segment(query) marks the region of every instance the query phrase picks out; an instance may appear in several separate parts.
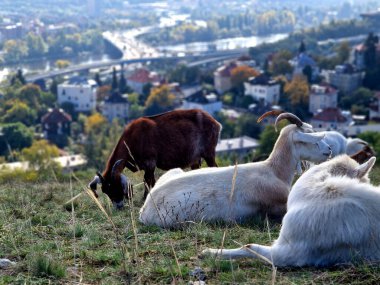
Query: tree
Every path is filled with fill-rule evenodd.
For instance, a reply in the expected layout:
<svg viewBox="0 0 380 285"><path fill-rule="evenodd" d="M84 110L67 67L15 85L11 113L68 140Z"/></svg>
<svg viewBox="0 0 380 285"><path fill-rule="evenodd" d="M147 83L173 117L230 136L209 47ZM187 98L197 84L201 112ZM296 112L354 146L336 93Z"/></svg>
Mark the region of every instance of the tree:
<svg viewBox="0 0 380 285"><path fill-rule="evenodd" d="M306 47L304 41L301 41L298 51L299 53L303 53L306 52Z"/></svg>
<svg viewBox="0 0 380 285"><path fill-rule="evenodd" d="M59 156L59 150L56 146L49 144L49 142L45 140L39 140L34 142L31 146L22 150L22 154L25 160L29 162L29 165L39 170L44 169L50 168L52 164L52 158Z"/></svg>
<svg viewBox="0 0 380 285"><path fill-rule="evenodd" d="M5 54L4 56L4 60L8 62L17 62L28 55L28 48L25 42L23 41L9 40L5 42L4 47Z"/></svg>
<svg viewBox="0 0 380 285"><path fill-rule="evenodd" d="M242 65L244 66L239 66L231 70L231 82L233 87L242 88L243 88L243 83L247 81L250 77L255 77L259 75L260 73L254 69L248 66Z"/></svg>
<svg viewBox="0 0 380 285"><path fill-rule="evenodd" d="M288 82L285 86L284 92L288 94L290 98L292 107L293 106L299 105L306 106L307 109L307 107L309 99L309 87L306 79L304 76L298 75L299 76L294 76L293 80L289 83Z"/></svg>
<svg viewBox="0 0 380 285"><path fill-rule="evenodd" d="M266 126L262 133L260 135L259 142L259 146L257 151L257 155L265 155L263 154L269 155L272 151L276 141L279 135L279 132L276 132L274 126L269 125L267 126Z"/></svg>
<svg viewBox="0 0 380 285"><path fill-rule="evenodd" d="M11 78L11 85L16 85L16 82L19 82L19 84L24 85L26 84L26 81L24 77L22 69L18 69L16 75Z"/></svg>
<svg viewBox="0 0 380 285"><path fill-rule="evenodd" d="M103 85L103 81L102 83L99 72L98 71L95 75L95 78L94 79L99 87L101 87Z"/></svg>
<svg viewBox="0 0 380 285"><path fill-rule="evenodd" d="M47 49L47 48L46 44L41 36L30 32L27 36L26 38L26 42L28 49L28 56L31 57L40 57L46 53Z"/></svg>
<svg viewBox="0 0 380 285"><path fill-rule="evenodd" d="M105 117L104 117L99 113L95 113L88 117L85 123L85 131L88 135L91 132L97 134L101 133L104 128L106 127L107 123L107 121Z"/></svg>
<svg viewBox="0 0 380 285"><path fill-rule="evenodd" d="M289 62L289 61L292 57L292 55L289 51L285 50L282 50L278 52L273 56L272 62L269 67L269 71L274 75L283 75L292 73L293 69Z"/></svg>
<svg viewBox="0 0 380 285"><path fill-rule="evenodd" d="M304 74L307 79L308 83L311 83L312 79L312 67L310 65L306 65L303 69L303 71L302 69L303 76Z"/></svg>
<svg viewBox="0 0 380 285"><path fill-rule="evenodd" d="M236 123L235 128L234 135L237 136L242 136L246 135L251 137L258 138L260 134L261 130L260 126L257 122L257 117L251 114L242 114L238 119Z"/></svg>
<svg viewBox="0 0 380 285"><path fill-rule="evenodd" d="M349 95L343 96L340 103L343 108L347 109L351 109L352 113L356 114L360 114L367 115L370 104L374 98L373 92L367 88L361 87L351 94Z"/></svg>
<svg viewBox="0 0 380 285"><path fill-rule="evenodd" d="M71 65L70 61L66 60L58 59L60 60L56 60L55 62L55 66L59 69L63 69L66 68Z"/></svg>
<svg viewBox="0 0 380 285"><path fill-rule="evenodd" d="M16 94L17 98L21 101L26 103L29 107L37 111L41 108L42 94L42 92L39 86L34 84L27 84L20 88Z"/></svg>
<svg viewBox="0 0 380 285"><path fill-rule="evenodd" d="M4 155L10 150L8 149L15 150L20 150L31 145L33 141L33 132L28 129L25 125L20 122L5 124L0 125L2 135L0 137L0 154Z"/></svg>
<svg viewBox="0 0 380 285"><path fill-rule="evenodd" d="M111 86L112 90L116 90L118 87L118 85L117 72L115 67L113 67L112 79L112 83Z"/></svg>
<svg viewBox="0 0 380 285"><path fill-rule="evenodd" d="M121 93L125 93L127 89L127 82L124 75L123 70L120 73L120 77L118 85L118 88Z"/></svg>
<svg viewBox="0 0 380 285"><path fill-rule="evenodd" d="M2 118L2 121L6 123L13 123L20 122L28 126L30 126L34 124L37 118L37 116L36 111L28 107L28 105L20 101L14 101L14 103L11 109L7 110L5 114Z"/></svg>
<svg viewBox="0 0 380 285"><path fill-rule="evenodd" d="M350 55L351 49L351 48L348 41L344 41L338 46L337 51L337 56L340 64L342 64L348 61Z"/></svg>
<svg viewBox="0 0 380 285"><path fill-rule="evenodd" d="M146 107L145 113L148 115L152 115L160 113L171 110L174 108L175 95L173 95L170 91L169 86L164 84L158 87L156 87L152 88L149 96L146 101L145 107Z"/></svg>

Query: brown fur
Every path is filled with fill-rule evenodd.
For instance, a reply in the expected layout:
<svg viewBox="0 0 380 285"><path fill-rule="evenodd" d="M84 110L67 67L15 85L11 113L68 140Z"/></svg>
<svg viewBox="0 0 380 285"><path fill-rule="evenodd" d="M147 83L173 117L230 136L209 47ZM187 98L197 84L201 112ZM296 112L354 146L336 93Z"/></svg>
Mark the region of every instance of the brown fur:
<svg viewBox="0 0 380 285"><path fill-rule="evenodd" d="M370 158L373 156L375 156L375 152L373 150L369 145L365 145L363 149L356 153L351 156L351 158L358 162L359 164L363 164L365 162Z"/></svg>
<svg viewBox="0 0 380 285"><path fill-rule="evenodd" d="M221 130L221 125L207 113L203 111L194 109L192 110L177 110L154 116L140 118L130 123L125 129L110 157L103 175L106 181L110 181L112 168L117 160L123 159L117 170L118 176L125 167L134 172L141 170L145 171L144 179L148 187L153 187L155 183L154 172L156 167L165 170L180 167L180 168L191 167L194 169L200 167L201 158L204 158L208 166L217 166L215 159L215 150ZM112 201L115 194L120 196L122 192L121 185L114 185L113 190L102 188L110 197ZM144 195L147 196L148 190L146 186Z"/></svg>

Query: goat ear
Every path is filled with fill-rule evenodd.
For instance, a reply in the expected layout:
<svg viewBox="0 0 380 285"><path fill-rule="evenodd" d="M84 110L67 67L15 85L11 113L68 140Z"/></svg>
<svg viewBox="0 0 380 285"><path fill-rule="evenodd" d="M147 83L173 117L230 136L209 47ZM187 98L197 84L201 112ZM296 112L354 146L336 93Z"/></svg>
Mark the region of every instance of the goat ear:
<svg viewBox="0 0 380 285"><path fill-rule="evenodd" d="M360 165L356 168L357 176L357 178L361 178L368 174L374 165L376 161L376 157L371 157L368 161Z"/></svg>
<svg viewBox="0 0 380 285"><path fill-rule="evenodd" d="M294 133L293 137L294 141L298 142L309 143L316 143L324 138L325 135L322 133L305 133L297 131L297 132Z"/></svg>

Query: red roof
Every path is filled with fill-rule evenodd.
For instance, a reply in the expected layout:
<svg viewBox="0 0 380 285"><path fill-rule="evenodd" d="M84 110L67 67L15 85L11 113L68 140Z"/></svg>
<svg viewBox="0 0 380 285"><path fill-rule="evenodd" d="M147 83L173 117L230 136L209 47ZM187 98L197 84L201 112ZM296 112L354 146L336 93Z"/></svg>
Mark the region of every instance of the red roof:
<svg viewBox="0 0 380 285"><path fill-rule="evenodd" d="M41 122L45 124L46 123L51 123L55 124L60 123L71 122L72 120L71 116L62 110L63 109L54 108L54 109L50 111L41 118Z"/></svg>
<svg viewBox="0 0 380 285"><path fill-rule="evenodd" d="M321 112L315 115L312 119L315 120L327 122L332 122L343 123L347 121L347 117L346 119L341 113L340 109L336 108L326 108Z"/></svg>
<svg viewBox="0 0 380 285"><path fill-rule="evenodd" d="M231 62L226 65L225 65L217 70L217 72L220 76L225 77L230 77L231 75L231 71L238 66L236 63L237 62Z"/></svg>
<svg viewBox="0 0 380 285"><path fill-rule="evenodd" d="M150 71L143 68L136 70L129 78L128 76L128 80L141 83L146 83L154 81L156 79L154 75L152 75Z"/></svg>

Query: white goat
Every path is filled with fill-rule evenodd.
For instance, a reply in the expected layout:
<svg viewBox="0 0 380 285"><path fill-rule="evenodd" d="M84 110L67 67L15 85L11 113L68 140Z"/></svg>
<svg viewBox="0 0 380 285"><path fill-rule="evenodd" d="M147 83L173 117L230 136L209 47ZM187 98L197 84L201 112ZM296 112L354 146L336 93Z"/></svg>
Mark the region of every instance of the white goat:
<svg viewBox="0 0 380 285"><path fill-rule="evenodd" d="M377 159L373 157L361 166L347 155L343 155L311 168L300 177L293 187L288 199L288 211L284 217L279 238L270 246L265 246L254 244L249 244L239 249L207 249L203 251L203 255L215 255L225 258L240 258L245 257L256 258L260 256L270 260L276 266L325 266L342 263L365 260L370 261L380 261L380 188L369 184L368 174Z"/></svg>
<svg viewBox="0 0 380 285"><path fill-rule="evenodd" d="M343 154L353 155L364 149L367 146L369 146L367 142L358 138L347 138L345 137L340 133L336 131L326 131L322 133L326 134L325 135L325 139L324 139L330 146L332 150L332 157L334 157L338 155Z"/></svg>
<svg viewBox="0 0 380 285"><path fill-rule="evenodd" d="M216 168L206 168L185 172L179 169L170 170L158 180L155 186L151 191L140 211L140 221L146 224L153 224L163 227L176 227L187 221L216 220L235 221L264 212L271 216L281 217L285 214L287 199L296 168L301 160L309 160L315 162L320 162L326 160L331 152L330 148L322 139L324 135L310 132L311 126L302 122L299 118L292 114L282 113L276 120L276 127L279 121L286 119L293 123L283 128L271 154L266 161Z"/></svg>

